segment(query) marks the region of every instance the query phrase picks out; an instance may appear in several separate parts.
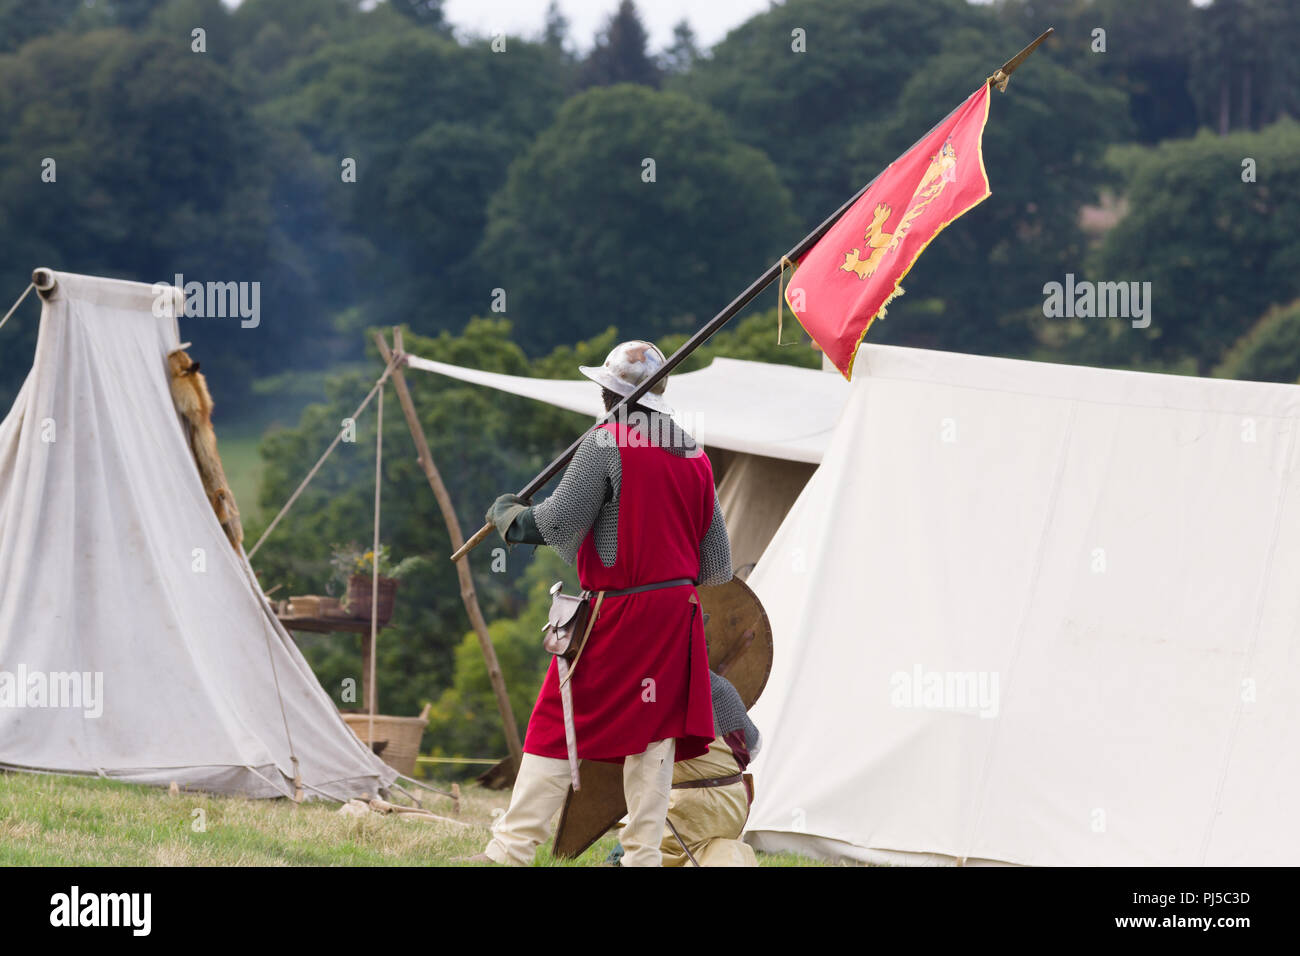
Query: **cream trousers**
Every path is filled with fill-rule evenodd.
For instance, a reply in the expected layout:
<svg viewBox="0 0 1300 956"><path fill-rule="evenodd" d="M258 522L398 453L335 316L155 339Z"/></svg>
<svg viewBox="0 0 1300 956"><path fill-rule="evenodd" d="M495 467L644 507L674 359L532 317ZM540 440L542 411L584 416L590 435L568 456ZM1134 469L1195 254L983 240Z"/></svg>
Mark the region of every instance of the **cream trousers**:
<svg viewBox="0 0 1300 956"><path fill-rule="evenodd" d="M492 827L493 837L483 852L496 862L523 866L531 864L537 847L549 838L551 821L563 806L570 782L569 761L524 753L508 810ZM643 753L626 757L623 770L624 790L628 811L628 821L620 839L625 849L622 866L660 866L662 861L660 845L670 798L675 751L675 738L653 742Z"/></svg>

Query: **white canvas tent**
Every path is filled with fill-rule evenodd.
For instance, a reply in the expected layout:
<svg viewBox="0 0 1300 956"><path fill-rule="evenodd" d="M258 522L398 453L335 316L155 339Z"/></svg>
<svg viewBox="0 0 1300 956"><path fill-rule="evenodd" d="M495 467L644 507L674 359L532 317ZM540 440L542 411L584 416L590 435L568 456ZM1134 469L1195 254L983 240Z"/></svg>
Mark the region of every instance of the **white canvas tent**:
<svg viewBox="0 0 1300 956"><path fill-rule="evenodd" d="M33 367L0 431L0 767L104 776L129 781L259 797L293 796L296 757L307 797L344 799L388 787L396 775L350 732L263 597L245 558L231 548L206 498L169 391L166 355L180 344L176 319L181 305L143 284L48 272L57 284L44 301ZM31 687L57 680L63 691L35 707ZM101 674L103 695L96 706L87 696ZM79 674L77 692L62 675ZM78 698L80 706L51 706Z"/></svg>
<svg viewBox="0 0 1300 956"><path fill-rule="evenodd" d="M821 463L749 580L768 610L776 637L773 675L753 715L765 737L747 838L760 848L847 859L921 863L996 861L1021 864L1294 865L1300 852L1300 824L1293 801L1300 779L1300 484L1300 388L1060 366L867 345L859 352L851 394Z"/></svg>
<svg viewBox="0 0 1300 956"><path fill-rule="evenodd" d="M716 357L705 369L670 376L665 397L674 409L674 417L706 447L714 466L719 496L731 531L733 559L738 569L748 570L756 561L822 456L850 387L839 375L797 367ZM595 418L603 414L599 388L590 381L537 379L482 371L410 356L408 366L541 401Z"/></svg>

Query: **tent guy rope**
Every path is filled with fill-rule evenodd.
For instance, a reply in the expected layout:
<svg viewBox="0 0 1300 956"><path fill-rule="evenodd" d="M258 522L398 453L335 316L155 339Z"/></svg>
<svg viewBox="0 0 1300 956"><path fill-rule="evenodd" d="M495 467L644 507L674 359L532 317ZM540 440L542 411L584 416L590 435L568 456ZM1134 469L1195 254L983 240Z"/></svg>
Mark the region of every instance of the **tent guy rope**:
<svg viewBox="0 0 1300 956"><path fill-rule="evenodd" d="M247 553L247 557L250 561L264 542L298 498L342 439L347 430L344 426L339 431L331 443L259 538L252 548ZM350 421L357 419L374 397L379 392L396 365L395 359L388 366L367 395L350 417Z"/></svg>
<svg viewBox="0 0 1300 956"><path fill-rule="evenodd" d="M30 283L24 291L19 297L0 321L0 327L1 329L35 287L35 283Z"/></svg>

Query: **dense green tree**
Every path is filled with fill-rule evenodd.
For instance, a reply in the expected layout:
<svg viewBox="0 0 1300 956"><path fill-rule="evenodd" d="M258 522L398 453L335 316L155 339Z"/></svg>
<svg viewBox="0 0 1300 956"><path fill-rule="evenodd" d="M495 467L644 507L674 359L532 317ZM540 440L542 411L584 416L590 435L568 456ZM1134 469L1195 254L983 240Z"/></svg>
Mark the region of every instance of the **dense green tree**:
<svg viewBox="0 0 1300 956"><path fill-rule="evenodd" d="M445 0L387 0L391 7L405 17L421 25L441 29L447 29L449 25L446 20L443 8Z"/></svg>
<svg viewBox="0 0 1300 956"><path fill-rule="evenodd" d="M1300 383L1300 299L1272 309L1256 322L1231 348L1213 373L1217 377L1292 384Z"/></svg>
<svg viewBox="0 0 1300 956"><path fill-rule="evenodd" d="M795 199L797 214L806 228L812 228L863 184L855 179L860 159L853 150L857 133L865 123L878 123L897 114L897 99L911 78L934 65L930 58L947 49L981 53L965 83L969 92L1016 48L1016 39L988 42L1000 29L990 12L961 0L929 0L901 3L896 0L864 0L850 4L834 0L790 0L752 18L731 31L696 68L676 81L674 87L713 106L728 118L737 137L770 155ZM949 106L935 101L910 118L913 138L926 130Z"/></svg>
<svg viewBox="0 0 1300 956"><path fill-rule="evenodd" d="M243 0L230 15L237 36L232 42L232 69L245 79L250 92L258 102L284 91L280 78L296 60L314 53L333 41L352 40L378 32L397 32L409 28L410 21L384 3L363 14L356 0Z"/></svg>
<svg viewBox="0 0 1300 956"><path fill-rule="evenodd" d="M166 37L179 40L192 48L194 38L191 31L202 28L204 55L223 63L230 61L241 39L229 8L220 0L165 0L151 12L141 30L160 34Z"/></svg>
<svg viewBox="0 0 1300 956"><path fill-rule="evenodd" d="M350 211L345 222L351 233L365 237L375 255L354 261L352 271L371 291L364 304L410 321L421 332L458 326L466 315L488 310L495 282L488 284L471 256L481 238L489 197L503 184L510 160L547 124L564 95L567 68L558 54L543 45L510 38L507 54L494 54L487 43L458 44L431 31L380 32L355 40L334 42L295 63L282 80L288 92L259 110L267 125L292 129L334 165L336 188L344 193ZM355 161L355 182L340 182L339 163Z"/></svg>
<svg viewBox="0 0 1300 956"><path fill-rule="evenodd" d="M1202 120L1224 136L1234 127L1249 127L1253 96L1251 88L1256 79L1255 72L1260 50L1251 48L1248 38L1258 27L1255 6L1248 0L1216 0L1199 13L1203 23L1196 49L1199 69L1193 80Z"/></svg>
<svg viewBox="0 0 1300 956"><path fill-rule="evenodd" d="M795 239L787 194L769 161L759 151L734 142L719 115L681 96L625 85L589 91L568 101L554 122L512 166L506 186L493 200L479 259L492 287L505 288L519 340L531 349L547 348L614 324L630 336L651 337L673 329L692 329L728 301Z"/></svg>
<svg viewBox="0 0 1300 956"><path fill-rule="evenodd" d="M1099 357L1118 362L1191 358L1202 373L1219 362L1229 346L1265 311L1300 296L1300 239L1293 225L1300 220L1300 125L1287 119L1259 132L1216 137L1205 132L1190 140L1172 141L1150 149L1126 148L1115 159L1125 177L1126 215L1105 238L1088 273L1091 277L1114 281L1128 279L1152 282L1153 319L1149 329L1121 331ZM1254 168L1254 181L1245 181L1248 164Z"/></svg>
<svg viewBox="0 0 1300 956"><path fill-rule="evenodd" d="M83 4L97 15L103 17L110 24L132 29L142 27L157 10L165 4L168 0L102 0L98 3Z"/></svg>
<svg viewBox="0 0 1300 956"><path fill-rule="evenodd" d="M620 0L619 7L597 39L595 45L583 63L579 75L579 86L586 87L631 83L657 87L661 80L660 70L647 50L647 34L632 0Z"/></svg>
<svg viewBox="0 0 1300 956"><path fill-rule="evenodd" d="M660 58L663 71L670 75L684 74L690 70L701 56L694 33L688 20L683 19L674 26L672 43L663 51Z"/></svg>
<svg viewBox="0 0 1300 956"><path fill-rule="evenodd" d="M1300 8L1290 0L1218 0L1196 11L1198 26L1194 37L1191 83L1201 121L1223 135L1231 130L1256 129L1285 115L1300 116L1300 66L1296 64L1295 50L1300 38Z"/></svg>
<svg viewBox="0 0 1300 956"><path fill-rule="evenodd" d="M170 280L177 272L200 281L257 281L263 284L258 328L242 328L238 319L182 319L182 329L201 352L231 359L211 363L215 384L229 386L242 360L265 370L291 338L283 316L298 292L281 286L272 247L271 173L266 138L247 110L239 90L212 59L189 53L185 42L102 30L75 37L38 38L0 64L0 124L10 133L0 144L0 203L23 229L25 252L15 265L26 271L39 264L148 281ZM29 350L5 354L6 367L31 360ZM41 180L45 169L53 169L54 182Z"/></svg>
<svg viewBox="0 0 1300 956"><path fill-rule="evenodd" d="M1190 0L1060 0L1004 0L995 5L1000 18L1032 37L1052 25L1056 35L1035 54L1035 59L1050 58L1092 82L1127 94L1135 139L1149 143L1194 132L1197 122L1197 109L1189 83L1196 42L1196 9Z"/></svg>
<svg viewBox="0 0 1300 956"><path fill-rule="evenodd" d="M542 40L543 44L563 55L567 55L567 48L570 26L569 19L565 17L556 0L550 0L545 14Z"/></svg>
<svg viewBox="0 0 1300 956"><path fill-rule="evenodd" d="M0 0L0 53L10 52L19 48L33 38L49 34L70 24L75 18L82 4L75 0Z"/></svg>
<svg viewBox="0 0 1300 956"><path fill-rule="evenodd" d="M501 185L520 138L501 129L461 123L436 123L414 137L397 156L391 174L384 178L383 205L375 210L387 222L399 227L403 243L417 245L402 261L411 269L406 281L413 303L454 301L485 310L490 306L491 287L478 279L479 271L466 256L484 232L487 218L487 200Z"/></svg>
<svg viewBox="0 0 1300 956"><path fill-rule="evenodd" d="M1268 64L1263 72L1266 82L1257 85L1258 104L1252 115L1257 128L1284 117L1300 118L1300 59L1294 55L1300 44L1300 9L1289 0L1255 0L1259 4L1261 28L1255 37L1250 38L1251 43L1267 43Z"/></svg>

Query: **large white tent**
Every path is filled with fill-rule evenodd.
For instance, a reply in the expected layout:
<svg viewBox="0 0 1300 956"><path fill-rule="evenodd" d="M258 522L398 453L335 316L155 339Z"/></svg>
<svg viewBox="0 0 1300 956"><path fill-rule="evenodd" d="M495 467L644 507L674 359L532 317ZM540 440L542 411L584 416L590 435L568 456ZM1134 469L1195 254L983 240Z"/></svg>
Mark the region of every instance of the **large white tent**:
<svg viewBox="0 0 1300 956"><path fill-rule="evenodd" d="M747 838L760 848L844 859L918 863L995 861L1022 864L1294 864L1300 854L1300 823L1292 799L1300 783L1300 574L1300 387L1061 366L867 345L859 353L850 397L822 460L749 580L768 610L776 639L773 676L753 715L765 735Z"/></svg>
<svg viewBox="0 0 1300 956"><path fill-rule="evenodd" d="M169 392L166 355L178 346L176 289L44 271L55 284L44 300L33 367L0 431L0 768L102 775L129 781L259 797L294 796L295 769L300 770L305 796L344 799L387 787L396 775L351 733L263 597L244 555L231 548L208 502Z"/></svg>
<svg viewBox="0 0 1300 956"><path fill-rule="evenodd" d="M772 678L754 714L766 737L747 837L758 847L840 859L908 863L1134 864L1295 863L1300 832L1287 798L1300 780L1300 760L1286 744L1300 729L1300 598L1289 584L1300 575L1300 494L1296 496L1300 387L1068 367L867 344L858 354L853 385L823 372L718 358L705 370L671 377L667 397L720 464L720 492L740 567L747 547L764 553L750 580L771 616L777 646ZM596 416L601 410L591 383L502 376L413 358L410 365Z"/></svg>

